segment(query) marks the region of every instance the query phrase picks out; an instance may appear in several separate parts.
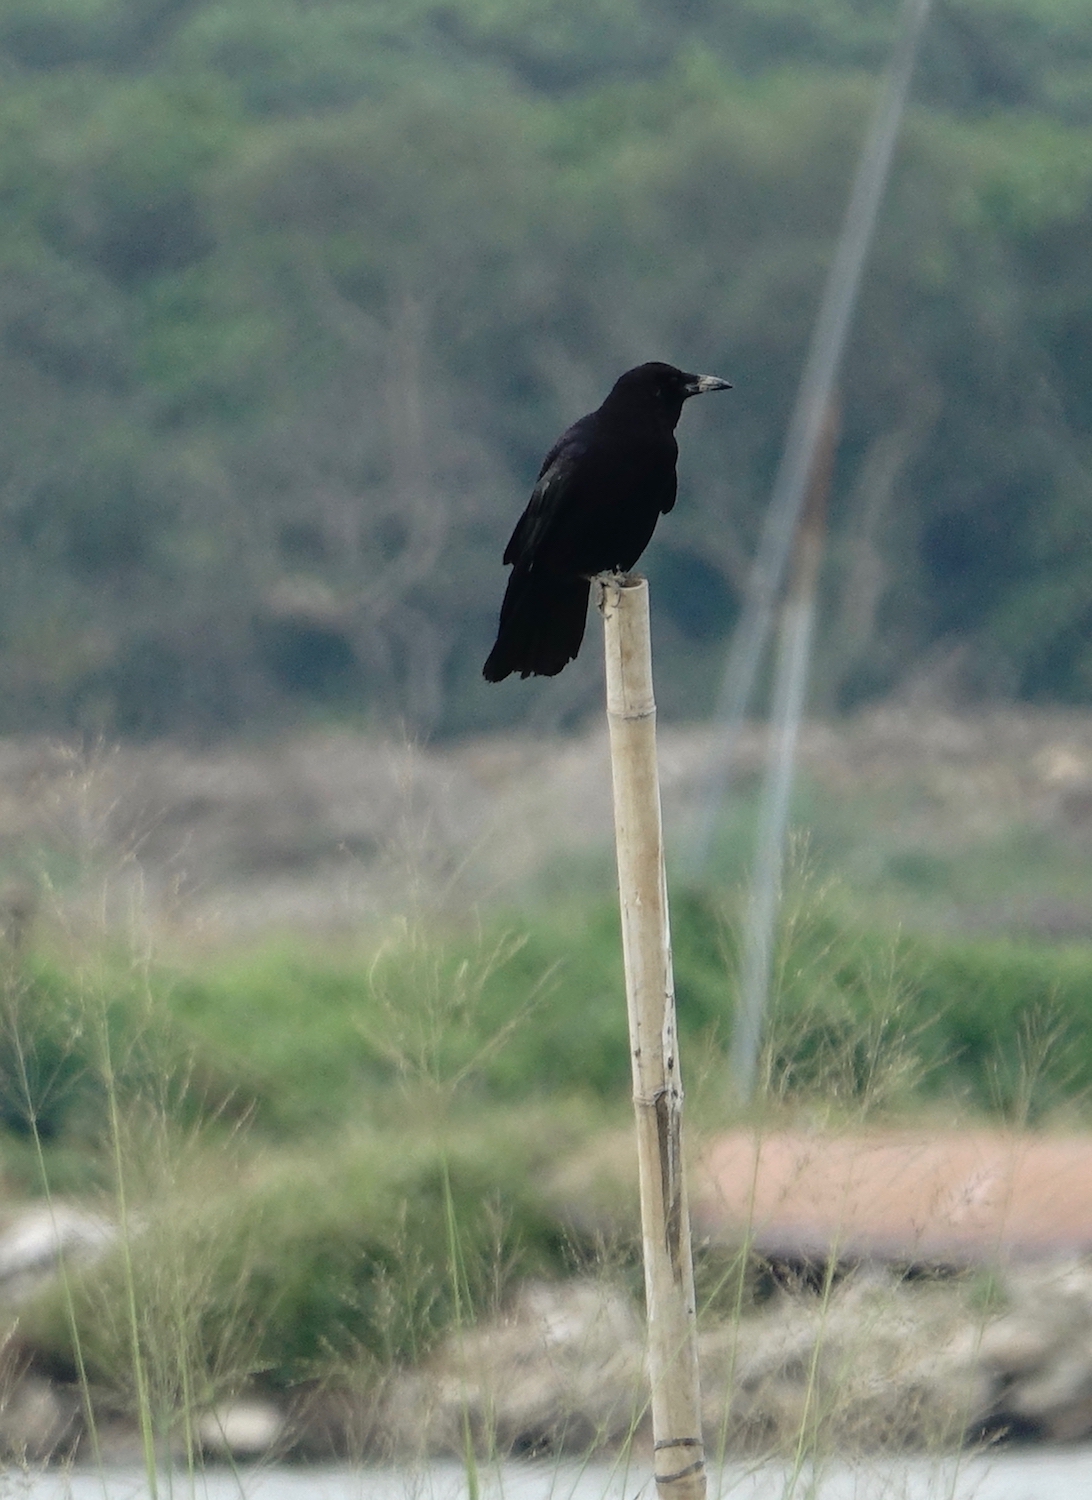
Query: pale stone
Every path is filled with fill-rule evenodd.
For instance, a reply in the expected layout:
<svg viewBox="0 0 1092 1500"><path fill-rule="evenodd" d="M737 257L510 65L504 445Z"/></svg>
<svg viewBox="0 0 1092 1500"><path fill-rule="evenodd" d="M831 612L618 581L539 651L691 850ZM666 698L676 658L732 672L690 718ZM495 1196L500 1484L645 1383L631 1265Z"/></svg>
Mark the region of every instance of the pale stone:
<svg viewBox="0 0 1092 1500"><path fill-rule="evenodd" d="M109 1219L74 1206L56 1202L52 1205L36 1204L23 1209L7 1221L0 1233L0 1292L7 1301L19 1301L38 1289L41 1282L55 1272L62 1258L85 1265L91 1264L105 1253L116 1240L116 1227Z"/></svg>
<svg viewBox="0 0 1092 1500"><path fill-rule="evenodd" d="M77 1412L75 1401L61 1394L46 1378L27 1374L8 1392L0 1407L0 1447L5 1453L24 1459L39 1461L50 1458L66 1441L74 1438Z"/></svg>
<svg viewBox="0 0 1092 1500"><path fill-rule="evenodd" d="M1056 1341L1048 1330L1021 1317L1017 1318L1003 1318L983 1331L979 1343L979 1355L985 1366L1001 1375L1011 1377L1028 1375L1040 1370L1055 1346Z"/></svg>
<svg viewBox="0 0 1092 1500"><path fill-rule="evenodd" d="M197 1422L197 1436L202 1446L210 1453L245 1458L260 1456L269 1452L281 1437L284 1430L284 1417L277 1407L270 1402L254 1399L246 1399L223 1404L202 1415Z"/></svg>
<svg viewBox="0 0 1092 1500"><path fill-rule="evenodd" d="M395 1380L385 1402L385 1422L396 1448L409 1452L456 1453L463 1451L467 1427L482 1453L580 1452L625 1440L639 1422L643 1413L644 1351L641 1325L628 1298L616 1289L590 1281L566 1284L529 1283L503 1317L449 1337L424 1368Z"/></svg>

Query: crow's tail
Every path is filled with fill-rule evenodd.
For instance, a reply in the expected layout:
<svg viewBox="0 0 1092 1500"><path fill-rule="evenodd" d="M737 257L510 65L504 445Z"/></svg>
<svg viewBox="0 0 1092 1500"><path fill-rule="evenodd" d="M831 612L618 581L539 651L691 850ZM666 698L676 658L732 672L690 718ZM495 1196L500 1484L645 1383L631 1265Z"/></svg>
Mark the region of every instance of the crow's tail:
<svg viewBox="0 0 1092 1500"><path fill-rule="evenodd" d="M590 585L585 578L555 574L534 569L523 569L517 564L510 577L501 610L497 641L484 666L483 675L489 682L499 682L515 671L525 678L531 675L554 676L578 654L585 628Z"/></svg>

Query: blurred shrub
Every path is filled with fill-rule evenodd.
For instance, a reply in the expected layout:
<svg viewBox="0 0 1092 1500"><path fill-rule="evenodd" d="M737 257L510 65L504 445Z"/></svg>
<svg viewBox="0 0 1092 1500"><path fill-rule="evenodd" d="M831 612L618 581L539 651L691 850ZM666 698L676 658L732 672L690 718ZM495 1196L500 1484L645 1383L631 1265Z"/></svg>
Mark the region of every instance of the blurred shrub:
<svg viewBox="0 0 1092 1500"><path fill-rule="evenodd" d="M172 1169L152 1197L138 1196L139 1144L127 1145L130 1202L141 1214L131 1253L147 1368L168 1384L185 1370L193 1400L211 1401L254 1371L273 1384L289 1386L342 1365L379 1369L423 1354L442 1329L494 1310L513 1283L528 1276L561 1273L570 1253L570 1230L549 1213L537 1188L558 1147L569 1144L559 1119L509 1112L480 1123L448 1121L443 1138L412 1124L366 1135L354 1133L249 1166L240 1174L227 1155L181 1151L159 1166ZM133 1378L124 1263L118 1254L82 1277L76 1287L76 1316L84 1358L93 1379L124 1393ZM74 1369L71 1335L61 1293L48 1292L28 1311L22 1331L62 1369ZM166 1404L181 1404L182 1391L167 1391Z"/></svg>

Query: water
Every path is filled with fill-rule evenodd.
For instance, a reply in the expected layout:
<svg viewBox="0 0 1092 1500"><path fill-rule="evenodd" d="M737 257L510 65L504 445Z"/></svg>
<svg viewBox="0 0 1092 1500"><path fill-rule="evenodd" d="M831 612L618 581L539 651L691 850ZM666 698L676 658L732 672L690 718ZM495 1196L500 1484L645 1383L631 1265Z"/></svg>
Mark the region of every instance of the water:
<svg viewBox="0 0 1092 1500"><path fill-rule="evenodd" d="M710 1484L710 1500L1088 1500L1092 1493L1092 1447L1056 1451L1028 1450L991 1455L934 1459L861 1460L825 1465L817 1474L807 1469L794 1480L790 1470L781 1465L729 1466ZM458 1465L435 1464L425 1469L337 1468L211 1470L194 1479L161 1477L160 1500L321 1500L461 1500L469 1494L465 1473ZM655 1500L645 1467L632 1461L626 1465L530 1463L483 1469L480 1477L480 1500ZM134 1470L10 1474L0 1494L9 1500L145 1500L149 1491L143 1475Z"/></svg>

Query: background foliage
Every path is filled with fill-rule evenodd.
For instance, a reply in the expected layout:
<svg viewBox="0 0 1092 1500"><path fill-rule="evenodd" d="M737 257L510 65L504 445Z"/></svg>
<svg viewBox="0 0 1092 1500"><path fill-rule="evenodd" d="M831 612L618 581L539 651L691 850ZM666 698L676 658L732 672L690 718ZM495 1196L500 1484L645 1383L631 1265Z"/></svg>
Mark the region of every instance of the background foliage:
<svg viewBox="0 0 1092 1500"><path fill-rule="evenodd" d="M515 721L560 725L580 717L596 698L596 655L554 683L487 691L477 676L503 585L499 554L548 442L630 363L656 356L730 375L737 390L685 418L682 502L654 548L663 708L676 716L702 713L731 622L896 8L893 0L588 1L401 0L2 0L0 10L0 388L7 438L0 467L0 729L90 727L127 735L214 735L316 712L444 734ZM935 9L847 364L819 692L835 707L887 690L932 663L957 661L963 691L1085 701L1089 693L1089 458L1092 218L1092 11L1075 0L946 0Z"/></svg>
<svg viewBox="0 0 1092 1500"><path fill-rule="evenodd" d="M364 1360L365 1373L420 1356L453 1321L495 1310L522 1278L592 1269L639 1284L626 1037L615 909L592 898L530 920L520 941L495 922L476 935L395 924L380 947L302 945L298 940L225 953L192 954L185 969L136 971L120 949L82 970L69 957L37 955L6 975L0 1042L0 1161L8 1194L62 1192L109 1211L121 1184L142 1228L133 1243L151 1364L174 1357L179 1305L193 1322L189 1354L212 1389L241 1379L240 1367L285 1386ZM1092 1076L1092 959L1087 946L896 934L853 922L826 896L805 890L791 901L778 960L761 1102L746 1118L760 1129L800 1124L834 1131L892 1120L1064 1128L1086 1119ZM727 1044L735 993L735 917L730 903L691 892L674 901L676 978L692 1120L718 1130L739 1119L729 1098ZM20 1311L20 1333L55 1369L73 1379L72 1315L96 1380L124 1391L130 1357L121 1262L115 1258L77 1278L73 1315L58 1284ZM459 1291L454 1291L449 1220L457 1228Z"/></svg>

